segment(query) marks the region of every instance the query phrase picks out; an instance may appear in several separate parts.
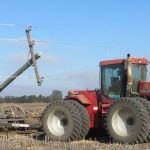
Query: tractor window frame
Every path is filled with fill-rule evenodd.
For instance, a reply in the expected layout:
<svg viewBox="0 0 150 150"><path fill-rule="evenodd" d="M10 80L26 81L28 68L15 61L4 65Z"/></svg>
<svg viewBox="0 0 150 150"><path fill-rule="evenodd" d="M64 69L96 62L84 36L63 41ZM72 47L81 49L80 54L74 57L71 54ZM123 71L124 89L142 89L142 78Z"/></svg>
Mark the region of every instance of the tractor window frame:
<svg viewBox="0 0 150 150"><path fill-rule="evenodd" d="M125 75L124 67L124 63L120 63L122 64L113 64L101 66L100 71L101 81L100 86L101 84L101 92L104 97L108 99L120 99L124 93L124 90L125 86L121 86L126 84L122 84L125 82L126 73ZM120 85L121 87L118 95L116 94L113 95L109 94L108 89L106 91L105 87L106 88L105 86L106 86L106 82L111 82L111 79L112 78L112 79L117 80L117 77L120 76L116 74L116 79L114 75L114 78L113 77L113 75L109 77L112 77L110 78L109 79L110 81L106 81L106 77L104 73L105 69L109 68L119 68L121 72L120 81ZM105 81L105 85L104 84Z"/></svg>

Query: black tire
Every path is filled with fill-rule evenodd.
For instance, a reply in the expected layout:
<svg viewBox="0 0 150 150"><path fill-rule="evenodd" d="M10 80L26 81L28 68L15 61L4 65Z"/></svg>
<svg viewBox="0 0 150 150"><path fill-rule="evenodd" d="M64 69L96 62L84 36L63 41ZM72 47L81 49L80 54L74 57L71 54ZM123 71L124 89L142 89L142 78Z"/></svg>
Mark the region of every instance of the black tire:
<svg viewBox="0 0 150 150"><path fill-rule="evenodd" d="M136 97L135 99L141 102L146 108L148 112L149 120L149 132L147 134L146 142L149 142L150 140L150 101L146 100L148 99Z"/></svg>
<svg viewBox="0 0 150 150"><path fill-rule="evenodd" d="M78 102L77 102L73 100L68 100L69 102L75 106L78 111L79 111L82 123L81 128L81 133L80 131L78 140L84 139L88 133L89 132L90 124L90 118L88 113L85 107Z"/></svg>
<svg viewBox="0 0 150 150"><path fill-rule="evenodd" d="M122 98L122 99L113 103L109 109L107 113L106 120L106 128L108 133L113 141L116 142L126 144L130 144L141 143L145 142L145 140L149 131L149 120L148 113L146 109L143 104L136 100L132 98ZM121 119L120 123L119 121L119 116ZM117 118L117 114L118 116L118 121ZM122 123L122 127L121 125Z"/></svg>
<svg viewBox="0 0 150 150"><path fill-rule="evenodd" d="M42 119L42 125L44 133L48 136L50 140L63 141L68 141L77 140L81 131L81 120L79 112L72 104L65 101L54 101L50 103L44 111ZM55 124L54 126L55 118L57 118L61 120L60 122L61 122L60 125ZM60 127L60 126L64 129L64 133L58 133L58 131L62 130ZM57 125L59 127L57 128L57 129L54 127ZM53 120L53 124L52 122Z"/></svg>

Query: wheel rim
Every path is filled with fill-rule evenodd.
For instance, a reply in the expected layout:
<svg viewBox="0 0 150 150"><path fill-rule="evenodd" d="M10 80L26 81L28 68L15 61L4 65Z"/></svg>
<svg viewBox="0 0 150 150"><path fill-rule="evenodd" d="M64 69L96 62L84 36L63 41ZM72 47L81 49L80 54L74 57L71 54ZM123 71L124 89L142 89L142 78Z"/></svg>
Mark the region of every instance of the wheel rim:
<svg viewBox="0 0 150 150"><path fill-rule="evenodd" d="M56 136L61 136L65 134L68 126L68 121L67 117L65 113L61 111L54 111L50 113L48 117L47 124L48 127L51 133Z"/></svg>
<svg viewBox="0 0 150 150"><path fill-rule="evenodd" d="M128 136L134 131L135 123L135 116L133 112L126 108L122 108L120 109L115 111L112 117L112 126L114 130L119 136L124 136L122 137Z"/></svg>

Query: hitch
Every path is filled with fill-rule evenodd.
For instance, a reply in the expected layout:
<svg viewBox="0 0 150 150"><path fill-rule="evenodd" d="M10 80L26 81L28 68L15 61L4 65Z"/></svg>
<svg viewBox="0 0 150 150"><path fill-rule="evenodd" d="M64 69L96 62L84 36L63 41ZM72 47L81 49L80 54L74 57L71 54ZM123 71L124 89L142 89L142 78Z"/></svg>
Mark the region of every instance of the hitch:
<svg viewBox="0 0 150 150"><path fill-rule="evenodd" d="M32 41L30 36L30 32L32 29L32 28L30 25L26 30L26 34L29 47L32 61L32 65L34 68L35 73L38 85L39 86L41 86L42 83L44 78L39 75L39 71L36 61L33 47L35 43L35 41Z"/></svg>

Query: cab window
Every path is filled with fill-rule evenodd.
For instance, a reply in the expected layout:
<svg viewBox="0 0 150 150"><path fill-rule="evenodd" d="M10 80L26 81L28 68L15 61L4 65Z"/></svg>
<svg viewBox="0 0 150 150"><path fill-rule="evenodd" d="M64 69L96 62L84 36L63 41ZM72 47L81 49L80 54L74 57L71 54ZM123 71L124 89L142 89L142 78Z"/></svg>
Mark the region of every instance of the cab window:
<svg viewBox="0 0 150 150"><path fill-rule="evenodd" d="M117 65L112 64L114 65L103 66L102 69L102 77L101 86L102 86L101 88L104 96L114 99L117 99L121 97L122 88L123 72L123 65L121 64L115 64Z"/></svg>

